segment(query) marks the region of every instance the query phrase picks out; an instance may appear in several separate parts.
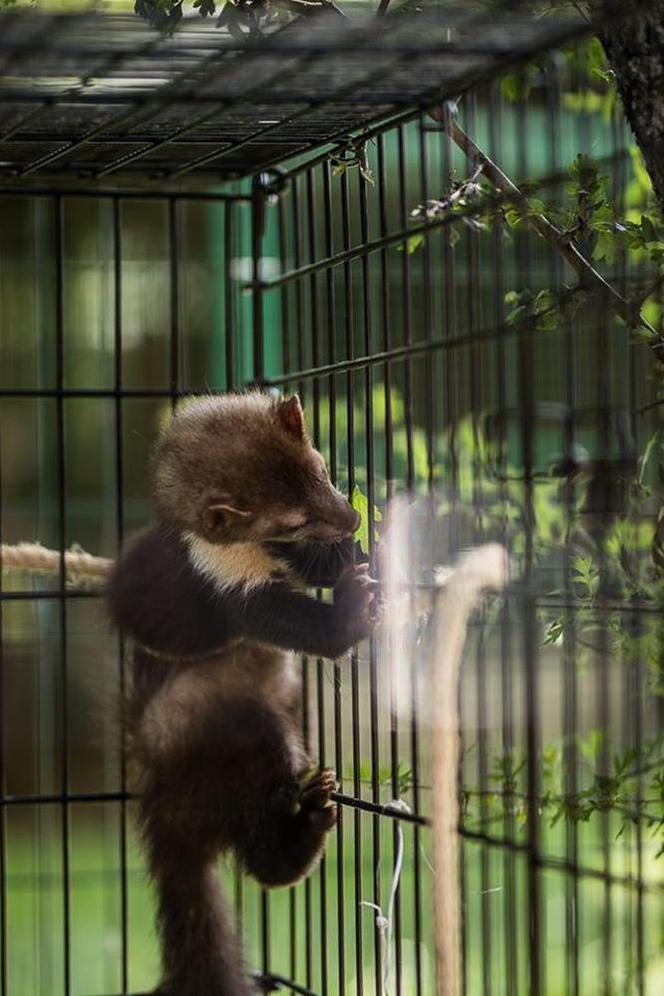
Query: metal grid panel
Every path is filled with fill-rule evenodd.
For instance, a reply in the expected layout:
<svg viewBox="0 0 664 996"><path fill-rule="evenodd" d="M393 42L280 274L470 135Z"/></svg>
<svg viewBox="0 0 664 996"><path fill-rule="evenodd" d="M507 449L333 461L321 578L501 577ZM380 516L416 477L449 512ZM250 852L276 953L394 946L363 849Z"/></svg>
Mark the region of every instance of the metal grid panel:
<svg viewBox="0 0 664 996"><path fill-rule="evenodd" d="M448 188L451 169L464 176L467 166L438 126L425 117L378 134L370 153L374 187L352 170L337 178L325 158L293 170L279 197L257 180L251 197L68 193L1 197L0 210L18 234L28 282L8 276L35 305L14 365L0 373L0 523L3 541L36 538L61 549L75 541L106 554L148 515L143 478L148 443L169 407L185 394L231 387L256 379L302 393L313 434L342 489L362 488L371 511L406 487L435 502L431 536L443 560L488 535L506 540L523 571L496 614L487 609L470 632L461 700L464 746L462 785L469 803L461 823L466 994L595 993L649 992L658 945L649 928L663 908L661 869L652 862L652 843L637 824L615 839L621 815L610 810L551 828L541 812L542 749L554 742L566 794L573 797L584 784L583 750L593 730L611 729L620 749L640 746L662 726L662 702L647 694L648 664L614 643L615 626L639 634L662 609L652 602L614 598L602 567L603 599L591 648L580 612L573 559L562 539L582 512L601 532L606 512L584 508L579 494L550 478L551 463L573 457L581 441L598 467L632 462L657 424L649 353L635 349L603 299L589 301L548 332L506 321L505 291L546 286L562 293L566 275L554 255L526 231L508 243L499 229L480 234L458 221L431 226L421 247L409 253L412 207ZM2 589L2 805L0 969L4 996L113 994L140 991L154 983L148 900L126 810L131 806L106 720L91 737L89 680L116 693L123 681L122 652L105 632L94 592L70 589L62 572L51 584L12 578ZM316 876L290 891L266 894L238 877L228 879L252 965L288 992L380 996L385 950L369 902L385 907L402 828L407 860L394 910L393 991L400 996L432 992L427 728L400 719L385 703L383 663L373 641L344 662L304 664L306 723L322 762L335 765L342 779L340 827ZM516 176L535 175L528 129L550 124L543 188L554 198L563 164L600 139L586 118L562 135L558 77L552 67L540 85L542 115L529 124L524 105L504 106L496 87L464 103L465 124L501 160L505 133L518 135ZM618 194L628 169L624 135L617 131L603 153ZM542 495L546 487L561 533L542 544ZM567 625L561 647L542 648L543 624L562 615ZM520 778L494 780L499 759L526 765ZM79 318L100 332L92 364ZM89 273L105 306L90 314ZM596 764L609 765L608 744L599 744ZM210 237L203 252L194 234L203 225ZM620 261L619 283L637 277ZM412 812L404 815L391 800L406 801Z"/></svg>
<svg viewBox="0 0 664 996"><path fill-rule="evenodd" d="M518 60L587 30L587 24L577 15L536 20L528 4L509 4L504 12L471 11L466 4L448 5L422 13L369 20L321 16L292 23L265 38L242 45L207 20L187 19L173 36L163 36L131 17L107 15L51 15L30 11L3 12L0 23L0 175L8 179L64 175L91 178L138 175L164 177L245 175L327 142L346 138L359 128L408 107L456 94L494 71L497 61Z"/></svg>

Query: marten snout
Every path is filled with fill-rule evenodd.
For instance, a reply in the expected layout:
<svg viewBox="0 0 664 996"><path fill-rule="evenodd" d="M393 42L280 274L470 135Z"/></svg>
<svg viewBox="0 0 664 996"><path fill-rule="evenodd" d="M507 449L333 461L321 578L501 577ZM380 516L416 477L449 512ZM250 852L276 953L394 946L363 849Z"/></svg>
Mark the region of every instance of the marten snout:
<svg viewBox="0 0 664 996"><path fill-rule="evenodd" d="M357 531L361 523L361 516L337 489L332 489L328 507L321 510L320 520L327 522L331 528L339 533L344 538L348 537Z"/></svg>

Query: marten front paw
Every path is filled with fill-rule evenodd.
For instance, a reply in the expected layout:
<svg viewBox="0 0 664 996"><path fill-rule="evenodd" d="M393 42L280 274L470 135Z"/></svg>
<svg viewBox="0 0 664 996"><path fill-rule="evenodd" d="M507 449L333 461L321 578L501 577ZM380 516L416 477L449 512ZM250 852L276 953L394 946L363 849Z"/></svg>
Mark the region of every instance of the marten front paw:
<svg viewBox="0 0 664 996"><path fill-rule="evenodd" d="M334 604L340 614L340 621L347 633L351 645L369 637L380 615L381 607L378 592L378 582L369 576L369 565L363 564L348 568L343 574L334 589Z"/></svg>
<svg viewBox="0 0 664 996"><path fill-rule="evenodd" d="M310 820L323 830L328 830L335 824L337 816L337 808L331 799L331 794L339 789L335 773L330 769L320 769L306 776L302 783L299 802L299 811L308 815Z"/></svg>

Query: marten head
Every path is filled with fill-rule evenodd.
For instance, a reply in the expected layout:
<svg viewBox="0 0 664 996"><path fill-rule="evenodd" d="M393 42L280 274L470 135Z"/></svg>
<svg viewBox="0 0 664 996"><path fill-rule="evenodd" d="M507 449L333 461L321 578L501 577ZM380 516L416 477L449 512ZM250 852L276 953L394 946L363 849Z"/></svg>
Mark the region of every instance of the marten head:
<svg viewBox="0 0 664 996"><path fill-rule="evenodd" d="M158 514L164 523L184 533L193 534L213 543L317 540L330 543L349 536L359 527L359 515L331 482L322 456L313 446L306 432L302 410L298 397L275 398L257 391L194 401L176 414L158 443L155 458L155 489Z"/></svg>

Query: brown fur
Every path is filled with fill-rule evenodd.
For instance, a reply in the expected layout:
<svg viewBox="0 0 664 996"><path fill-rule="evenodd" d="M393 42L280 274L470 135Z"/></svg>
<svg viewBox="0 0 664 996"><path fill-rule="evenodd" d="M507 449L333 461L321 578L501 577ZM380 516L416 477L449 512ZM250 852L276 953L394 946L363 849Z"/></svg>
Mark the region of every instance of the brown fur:
<svg viewBox="0 0 664 996"><path fill-rule="evenodd" d="M213 542L288 540L304 539L330 542L357 529L358 516L330 482L323 459L307 439L299 406L255 392L195 401L179 413L157 447L155 466L156 500L161 519L183 533L193 533ZM219 524L205 516L214 507L236 511L236 516L221 514Z"/></svg>
<svg viewBox="0 0 664 996"><path fill-rule="evenodd" d="M336 784L332 772L314 772L301 736L299 679L295 651L335 657L370 632L374 619L373 585L364 568L354 566L351 536L359 517L329 481L322 458L308 440L298 399L282 401L254 393L197 402L177 415L158 446L155 465L158 523L130 542L110 581L109 602L114 618L135 641L127 717L129 759L139 795L138 812L149 868L156 885L164 977L159 993L168 996L249 996L253 991L241 963L214 874L217 855L231 849L249 873L268 886L292 883L307 873L320 854L337 814L329 798ZM333 604L311 599L303 590L310 584L334 586Z"/></svg>

